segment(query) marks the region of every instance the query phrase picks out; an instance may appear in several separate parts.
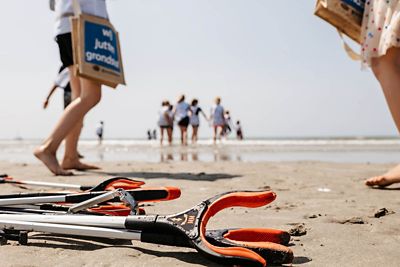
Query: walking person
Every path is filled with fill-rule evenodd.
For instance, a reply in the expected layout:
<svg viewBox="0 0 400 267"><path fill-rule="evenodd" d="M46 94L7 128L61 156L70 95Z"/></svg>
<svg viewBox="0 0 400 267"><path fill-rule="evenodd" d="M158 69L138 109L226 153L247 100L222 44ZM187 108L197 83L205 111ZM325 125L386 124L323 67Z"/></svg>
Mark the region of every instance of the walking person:
<svg viewBox="0 0 400 267"><path fill-rule="evenodd" d="M232 120L230 115L230 111L226 110L224 114L224 124L222 136L223 135L226 139L228 136L232 131Z"/></svg>
<svg viewBox="0 0 400 267"><path fill-rule="evenodd" d="M236 134L237 140L242 140L244 139L243 134L243 132L241 124L239 120L237 120L236 125Z"/></svg>
<svg viewBox="0 0 400 267"><path fill-rule="evenodd" d="M171 108L169 101L162 101L162 106L159 112L159 117L158 124L160 128L160 145L163 145L164 136L164 132L168 133L167 134L169 146L170 145L172 144L172 138L173 120L173 116Z"/></svg>
<svg viewBox="0 0 400 267"><path fill-rule="evenodd" d="M398 130L400 131L400 0L371 0L366 2L362 30L362 57L364 66L370 66L377 80L379 81L392 116ZM397 166L381 175L370 178L364 183L369 186L378 186L382 187L390 185L394 183L400 183L400 165Z"/></svg>
<svg viewBox="0 0 400 267"><path fill-rule="evenodd" d="M212 108L210 114L213 126L213 138L215 144L216 140L221 138L224 128L225 124L224 109L222 105L221 104L221 99L222 98L218 97L215 100L215 104Z"/></svg>
<svg viewBox="0 0 400 267"><path fill-rule="evenodd" d="M55 0L54 10L56 14L55 33L57 43L59 47L60 55L63 66L69 69L72 95L72 102L65 110L55 127L48 137L44 140L42 144L34 150L34 155L46 165L48 169L56 175L72 175L71 169L85 170L98 168L99 167L83 163L79 159L77 149L78 142L85 115L101 100L101 84L95 81L76 76L74 69L71 34L71 27L70 18L74 13L72 0ZM83 13L108 19L108 15L105 0L80 0L79 4ZM60 145L63 140L65 140L65 151L61 165L56 156L57 151Z"/></svg>
<svg viewBox="0 0 400 267"><path fill-rule="evenodd" d="M103 140L104 128L104 122L102 121L100 121L96 129L96 134L98 138L98 144L101 145Z"/></svg>
<svg viewBox="0 0 400 267"><path fill-rule="evenodd" d="M198 105L198 101L197 99L193 99L191 103L190 110L190 124L192 128L192 135L191 139L193 144L195 144L197 142L198 138L198 131L200 124L200 118L199 114L203 114L202 115L207 121L208 119L206 115L203 111Z"/></svg>
<svg viewBox="0 0 400 267"><path fill-rule="evenodd" d="M185 96L181 95L179 98L174 111L174 116L177 122L180 129L181 137L181 144L185 146L187 145L187 130L189 123L190 117L189 119L190 108L189 104L185 101Z"/></svg>

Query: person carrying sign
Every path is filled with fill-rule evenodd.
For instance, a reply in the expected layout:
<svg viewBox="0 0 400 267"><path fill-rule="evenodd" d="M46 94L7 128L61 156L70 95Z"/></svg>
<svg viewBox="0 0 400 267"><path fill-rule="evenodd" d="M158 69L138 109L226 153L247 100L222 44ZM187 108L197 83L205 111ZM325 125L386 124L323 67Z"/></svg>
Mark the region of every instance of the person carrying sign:
<svg viewBox="0 0 400 267"><path fill-rule="evenodd" d="M73 0L56 0L51 2L56 14L55 31L56 41L59 47L60 55L63 66L68 68L70 73L70 81L72 93L72 102L64 111L60 119L51 133L40 146L35 149L34 155L46 165L48 169L56 175L73 175L71 169L85 170L99 168L95 166L82 163L79 159L77 149L78 142L83 122L85 115L101 100L101 85L99 82L76 76L74 66L72 42L70 17L74 15ZM108 14L105 0L78 0L82 13L92 15L103 18L108 18ZM61 165L56 157L56 153L60 145L63 140L65 140L65 153Z"/></svg>

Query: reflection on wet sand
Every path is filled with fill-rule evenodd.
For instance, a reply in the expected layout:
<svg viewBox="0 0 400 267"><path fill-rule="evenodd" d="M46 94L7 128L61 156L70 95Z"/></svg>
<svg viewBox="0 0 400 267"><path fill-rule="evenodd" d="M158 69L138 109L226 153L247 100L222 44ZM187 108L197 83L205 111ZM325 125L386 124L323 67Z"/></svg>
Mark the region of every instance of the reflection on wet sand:
<svg viewBox="0 0 400 267"><path fill-rule="evenodd" d="M160 156L160 162L163 162L174 161L174 158L172 153L171 152L165 153L161 148L160 153L161 151Z"/></svg>
<svg viewBox="0 0 400 267"><path fill-rule="evenodd" d="M160 154L160 162L166 162L177 161L186 162L190 161L194 162L201 161L227 162L232 161L242 161L241 155L236 152L222 148L210 149L202 149L198 147L189 147L185 148L177 147L171 147L165 148L161 147L159 150Z"/></svg>

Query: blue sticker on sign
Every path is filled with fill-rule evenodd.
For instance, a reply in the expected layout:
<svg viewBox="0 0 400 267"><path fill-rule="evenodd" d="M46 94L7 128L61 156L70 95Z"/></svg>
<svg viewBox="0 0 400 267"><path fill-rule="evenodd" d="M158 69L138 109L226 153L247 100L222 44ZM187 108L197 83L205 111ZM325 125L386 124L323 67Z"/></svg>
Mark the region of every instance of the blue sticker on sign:
<svg viewBox="0 0 400 267"><path fill-rule="evenodd" d="M365 13L364 12L365 4L365 0L343 0L341 1L349 5L355 9L355 10L361 14Z"/></svg>
<svg viewBox="0 0 400 267"><path fill-rule="evenodd" d="M85 49L84 47L85 61L88 63L95 64L112 70L120 73L120 64L118 54L117 37L115 32L111 28L104 25L93 23L94 22L85 21Z"/></svg>

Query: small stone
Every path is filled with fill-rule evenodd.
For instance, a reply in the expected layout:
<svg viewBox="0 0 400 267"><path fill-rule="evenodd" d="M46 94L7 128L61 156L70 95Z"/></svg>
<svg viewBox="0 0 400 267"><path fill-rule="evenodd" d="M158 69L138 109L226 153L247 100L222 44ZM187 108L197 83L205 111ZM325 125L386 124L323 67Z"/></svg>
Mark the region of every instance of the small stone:
<svg viewBox="0 0 400 267"><path fill-rule="evenodd" d="M307 231L304 224L302 223L300 224L298 224L292 227L288 232L291 236L302 236L307 234Z"/></svg>
<svg viewBox="0 0 400 267"><path fill-rule="evenodd" d="M382 208L380 209L376 212L375 211L374 217L377 218L378 218L392 214L396 213L394 211L390 211L385 208Z"/></svg>
<svg viewBox="0 0 400 267"><path fill-rule="evenodd" d="M352 218L344 220L338 221L337 222L341 224L365 224L367 223L363 218L359 217L352 217Z"/></svg>

